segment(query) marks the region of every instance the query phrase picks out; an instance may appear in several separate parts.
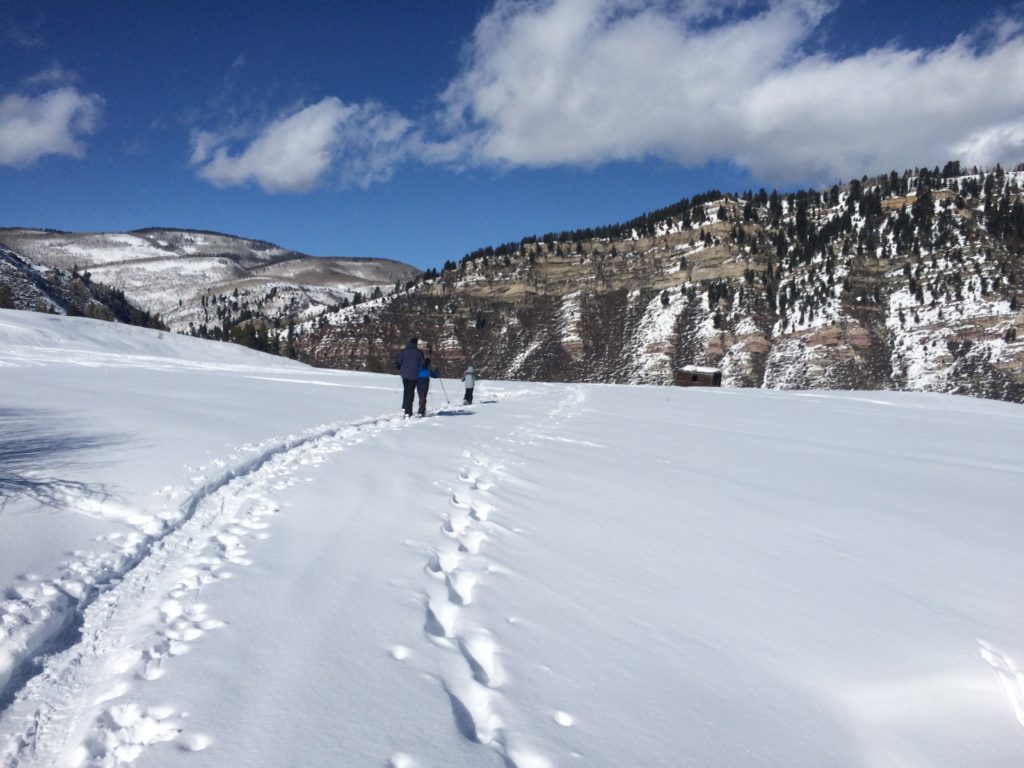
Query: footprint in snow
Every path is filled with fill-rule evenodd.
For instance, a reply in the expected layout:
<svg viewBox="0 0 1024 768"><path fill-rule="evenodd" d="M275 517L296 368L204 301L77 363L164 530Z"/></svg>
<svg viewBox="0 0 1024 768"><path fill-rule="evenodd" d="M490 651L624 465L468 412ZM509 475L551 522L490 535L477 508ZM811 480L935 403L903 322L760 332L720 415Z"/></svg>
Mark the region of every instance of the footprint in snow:
<svg viewBox="0 0 1024 768"><path fill-rule="evenodd" d="M467 530L471 522L470 514L465 514L457 515L446 514L442 529L445 534L449 536L462 536Z"/></svg>
<svg viewBox="0 0 1024 768"><path fill-rule="evenodd" d="M503 722L493 711L494 693L484 686L471 679L463 680L446 680L444 686L452 708L457 730L468 740L481 744L493 744L498 739Z"/></svg>
<svg viewBox="0 0 1024 768"><path fill-rule="evenodd" d="M485 522L494 510L493 506L485 502L474 500L470 506L470 516L477 521L481 522Z"/></svg>
<svg viewBox="0 0 1024 768"><path fill-rule="evenodd" d="M459 610L457 606L445 599L427 598L425 630L429 635L438 638L452 638L455 634L455 627Z"/></svg>
<svg viewBox="0 0 1024 768"><path fill-rule="evenodd" d="M458 639L459 649L470 668L474 679L480 684L489 688L499 688L503 684L504 678L497 661L498 647L490 633L483 630Z"/></svg>
<svg viewBox="0 0 1024 768"><path fill-rule="evenodd" d="M187 752L196 752L204 750L213 743L213 739L208 735L201 733L195 733L191 734L181 734L176 742L180 750Z"/></svg>
<svg viewBox="0 0 1024 768"><path fill-rule="evenodd" d="M428 570L435 574L449 574L456 570L462 562L463 558L459 552L435 552L432 556L428 563Z"/></svg>
<svg viewBox="0 0 1024 768"><path fill-rule="evenodd" d="M446 585L448 589L450 601L458 605L469 605L472 601L472 592L478 581L478 576L471 572L459 570L455 570L446 574Z"/></svg>
<svg viewBox="0 0 1024 768"><path fill-rule="evenodd" d="M470 503L464 499L462 495L459 492L449 489L450 497L450 503L454 506L461 508L469 508Z"/></svg>
<svg viewBox="0 0 1024 768"><path fill-rule="evenodd" d="M478 554L483 543L487 538L485 533L481 531L467 531L458 537L459 547L460 550L469 554Z"/></svg>
<svg viewBox="0 0 1024 768"><path fill-rule="evenodd" d="M180 736L181 731L169 707L159 707L143 710L133 702L107 708L98 719L85 742L75 757L75 765L122 766L135 761L147 747L153 744L175 740Z"/></svg>

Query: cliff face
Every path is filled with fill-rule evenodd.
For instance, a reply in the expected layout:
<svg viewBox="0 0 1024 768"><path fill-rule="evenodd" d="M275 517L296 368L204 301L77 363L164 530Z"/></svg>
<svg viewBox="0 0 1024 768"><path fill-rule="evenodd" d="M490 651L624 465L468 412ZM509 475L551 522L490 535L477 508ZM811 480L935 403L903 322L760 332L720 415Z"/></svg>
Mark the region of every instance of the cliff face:
<svg viewBox="0 0 1024 768"><path fill-rule="evenodd" d="M1019 172L994 175L905 177L786 197L748 196L703 202L615 237L530 240L498 252L479 254L406 291L331 314L299 330L297 346L301 357L319 365L387 371L394 353L413 332L433 343L436 357L453 373L470 361L487 377L651 384L670 383L673 372L688 362L721 367L726 387L909 389L964 393L1024 402L1024 340L1016 337L1024 316L1019 308L1023 219Z"/></svg>

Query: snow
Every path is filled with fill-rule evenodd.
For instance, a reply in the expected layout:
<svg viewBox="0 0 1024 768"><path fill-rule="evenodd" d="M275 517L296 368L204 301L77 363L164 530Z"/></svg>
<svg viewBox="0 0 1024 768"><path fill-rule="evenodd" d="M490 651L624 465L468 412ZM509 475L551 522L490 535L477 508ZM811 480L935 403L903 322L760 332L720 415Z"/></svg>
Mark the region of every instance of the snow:
<svg viewBox="0 0 1024 768"><path fill-rule="evenodd" d="M711 367L692 365L686 365L681 369L686 372L711 374L720 372L720 369Z"/></svg>
<svg viewBox="0 0 1024 768"><path fill-rule="evenodd" d="M245 308L270 317L287 313L322 314L325 307L353 300L356 291L370 295L375 287L391 291L396 280L413 274L413 269L399 263L374 259L314 258L291 252L267 243L229 236L177 230L156 230L143 233L53 233L34 230L4 230L3 240L16 251L43 268L78 269L95 280L123 291L127 298L141 308L156 315L174 331L190 332L202 326L219 325L225 312L236 319ZM219 297L233 300L230 305L208 305Z"/></svg>
<svg viewBox="0 0 1024 768"><path fill-rule="evenodd" d="M969 260L970 267L964 270L967 276L956 299L956 285L947 288L948 293L933 291L933 279L944 274L957 274L957 267L946 259L936 258L934 262L924 261L918 269L922 302L912 293L908 285L889 294L886 325L892 336L893 368L903 371L907 389L947 389L952 355L948 343L967 338L978 353L983 353L997 364L1009 349L1003 335L1015 324L1015 314L1009 302L994 290L984 295L982 279L992 282L1000 276L994 265L976 257ZM892 270L886 278L896 280L899 270Z"/></svg>
<svg viewBox="0 0 1024 768"><path fill-rule="evenodd" d="M803 392L481 381L472 407L447 407L440 386L431 387L433 418L406 420L399 416L400 389L394 376L320 370L228 345L94 321L3 310L0 314L0 585L0 766L188 766L247 765L512 766L635 765L864 767L1018 765L1024 761L1024 630L1020 500L1024 491L1024 413L1019 405L927 393ZM462 393L458 381L447 380L448 397Z"/></svg>
<svg viewBox="0 0 1024 768"><path fill-rule="evenodd" d="M634 337L630 341L630 356L632 363L629 370L634 371L631 377L634 383L663 383L671 380L673 373L671 369L672 337L680 316L687 306L685 296L675 294L670 297L667 305L663 303L660 293L648 301ZM634 301L640 292L630 294L630 300Z"/></svg>
<svg viewBox="0 0 1024 768"><path fill-rule="evenodd" d="M558 312L557 321L560 333L560 340L563 345L569 345L582 344L582 339L579 333L579 322L583 315L581 304L582 291L576 291L563 295Z"/></svg>

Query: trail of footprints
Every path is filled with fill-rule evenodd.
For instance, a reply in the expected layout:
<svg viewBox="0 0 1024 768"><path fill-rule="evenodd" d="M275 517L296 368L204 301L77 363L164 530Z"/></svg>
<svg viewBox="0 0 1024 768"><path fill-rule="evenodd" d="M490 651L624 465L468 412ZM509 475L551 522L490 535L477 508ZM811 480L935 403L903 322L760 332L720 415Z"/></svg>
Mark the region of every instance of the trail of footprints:
<svg viewBox="0 0 1024 768"><path fill-rule="evenodd" d="M427 583L424 593L424 632L429 642L451 653L442 668L441 681L450 703L457 729L465 739L494 748L511 768L549 768L551 761L524 745L506 727L500 712L509 705L501 692L506 683L499 646L490 630L473 622L472 613L477 587L488 575L500 572L500 567L488 561L484 553L487 543L504 529L491 519L496 507L488 500L490 490L501 476L501 466L468 452L464 455L470 464L458 472L458 487L449 490L447 510L444 514L439 545L431 553L425 568ZM403 764L393 758L392 765Z"/></svg>
<svg viewBox="0 0 1024 768"><path fill-rule="evenodd" d="M5 725L21 722L20 731L13 731L0 742L0 766L43 764L77 742L69 762L84 768L117 768L134 763L150 745L172 741L178 749L191 752L202 750L214 741L209 735L186 728L187 714L169 706L144 707L130 699L135 687L165 676L172 660L188 652L207 633L225 626L201 599L204 587L233 576L236 568L250 565L249 542L267 538L268 519L280 511L270 494L296 484L296 473L323 463L330 456L386 429L401 429L404 425L395 419L383 418L321 431L307 439L297 439L249 464L230 479L201 488L192 498L192 513L175 531L153 544L152 550L122 575L118 583L95 599L83 615L82 640L62 654L54 665L30 681L5 716ZM90 700L79 701L87 691Z"/></svg>
<svg viewBox="0 0 1024 768"><path fill-rule="evenodd" d="M206 633L225 626L200 599L204 588L217 581L233 577L233 568L251 565L246 541L267 539L268 518L278 513L280 508L263 494L264 489L285 487L294 484L297 465L322 463L331 448L325 444L304 450L301 458L287 454L274 458L264 471L237 479L206 501L204 513L216 518L218 525L190 543L188 556L179 565L155 610L150 608L148 617L141 618L151 629L139 637L151 639L117 653L106 665L108 676L117 681L108 692L98 697L95 703L104 705L74 759L77 765L102 768L132 764L149 745L171 741L182 751L200 751L214 741L206 734L186 728L187 715L167 706L144 708L123 698L132 691L133 682L156 681L166 674L173 659L187 653Z"/></svg>
<svg viewBox="0 0 1024 768"><path fill-rule="evenodd" d="M473 622L473 608L477 586L490 575L500 573L502 568L485 557L486 544L508 533L519 533L518 529L506 527L493 519L495 511L490 492L505 474L504 467L477 453L465 452L466 465L458 471L456 488L448 490L448 503L441 527L441 543L431 551L425 570L429 578L424 594L424 634L431 643L451 653L440 677L451 706L456 728L465 739L494 748L508 768L551 768L553 761L525 743L521 734L511 732L501 715L513 705L502 693L508 682L501 663L501 651L491 631ZM581 388L575 388L547 414L545 431L575 414L585 397ZM522 425L504 440L525 446L539 437L533 425ZM398 752L390 761L393 768L417 765L410 756ZM557 711L553 720L563 727L571 727L575 721L568 713ZM405 658L409 649L397 647L391 651L396 660Z"/></svg>

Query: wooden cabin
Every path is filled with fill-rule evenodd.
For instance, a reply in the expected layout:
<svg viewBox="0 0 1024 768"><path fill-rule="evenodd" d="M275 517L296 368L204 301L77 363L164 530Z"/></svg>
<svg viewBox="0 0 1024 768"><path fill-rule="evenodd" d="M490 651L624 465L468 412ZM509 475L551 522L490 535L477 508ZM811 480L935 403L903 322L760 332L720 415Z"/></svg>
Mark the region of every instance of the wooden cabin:
<svg viewBox="0 0 1024 768"><path fill-rule="evenodd" d="M687 365L675 373L675 384L678 386L699 386L720 387L722 378L721 370L717 368L692 365Z"/></svg>

